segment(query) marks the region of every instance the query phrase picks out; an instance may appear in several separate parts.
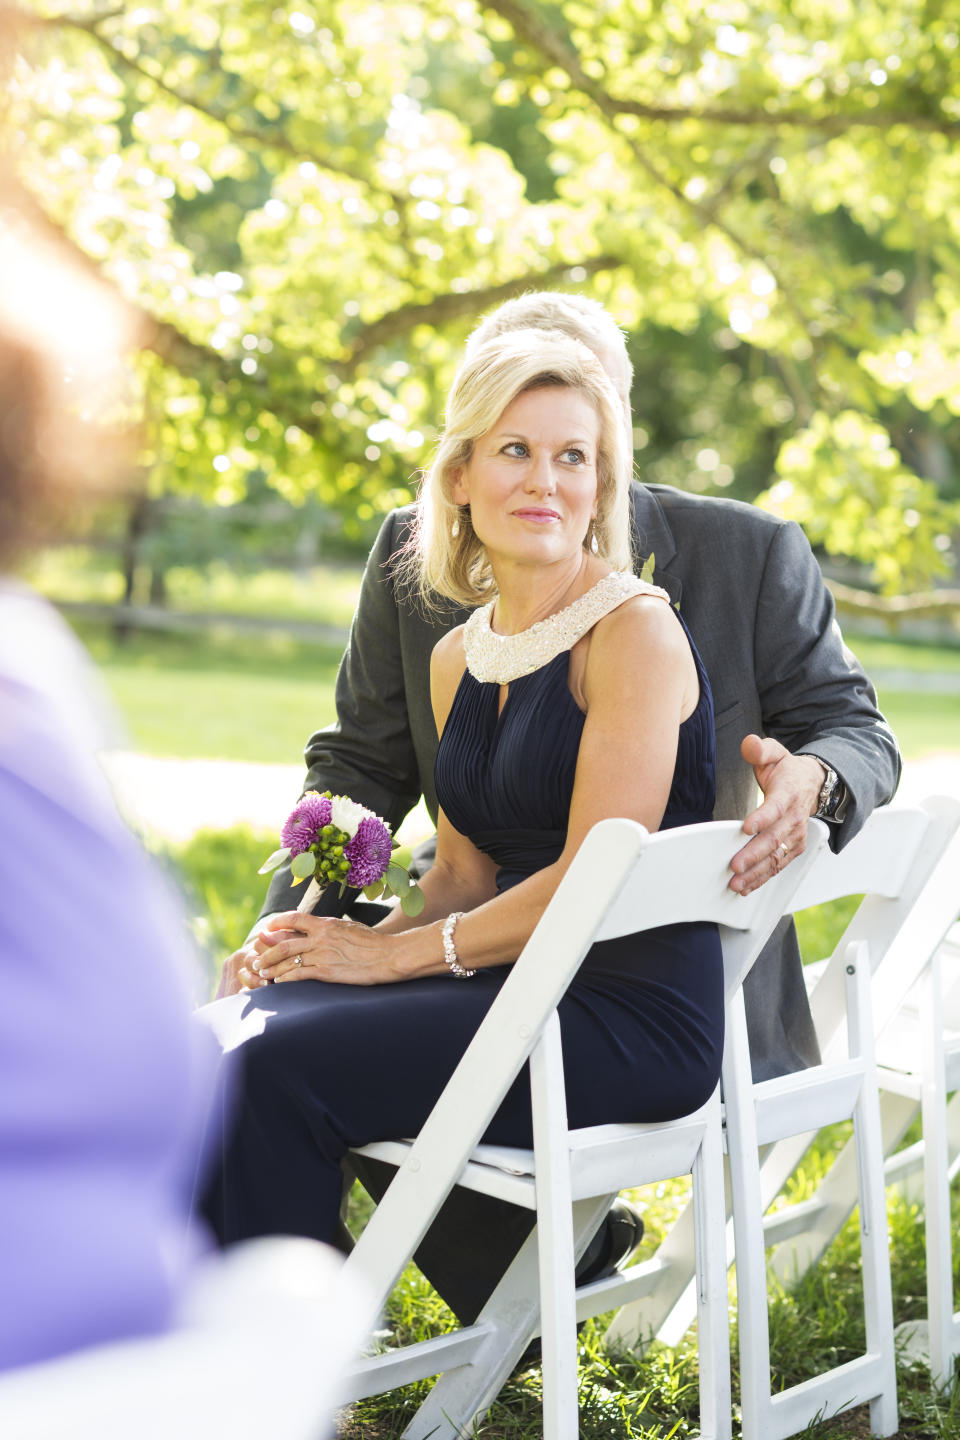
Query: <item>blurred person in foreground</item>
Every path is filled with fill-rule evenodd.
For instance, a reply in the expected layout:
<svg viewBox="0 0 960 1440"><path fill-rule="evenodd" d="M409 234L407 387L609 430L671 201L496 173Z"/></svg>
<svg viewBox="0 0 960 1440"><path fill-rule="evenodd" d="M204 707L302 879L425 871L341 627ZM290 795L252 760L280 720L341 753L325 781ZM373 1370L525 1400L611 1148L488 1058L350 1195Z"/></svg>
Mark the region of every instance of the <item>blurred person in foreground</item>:
<svg viewBox="0 0 960 1440"><path fill-rule="evenodd" d="M799 854L809 815L827 819L834 849L850 841L875 807L891 799L901 774L898 748L868 679L842 641L831 598L802 530L748 504L635 482L631 487L635 564L654 559L653 582L669 592L705 664L716 708L717 795L714 819L742 818L746 842L732 862L731 886L747 892ZM430 704L429 665L432 647L468 614L458 605L427 613L399 587L394 557L403 550L416 510L410 505L387 516L371 552L337 686L337 722L309 738L304 789L346 793L397 826L422 793L435 820L437 811L434 769L438 739ZM454 1192L417 1255L421 1267L462 1320L471 1320L531 1226L528 1212L467 1192ZM785 920L762 952L744 987L754 1078L769 1079L816 1062L818 1053L793 922ZM468 354L498 335L531 326L560 331L591 348L614 383L629 428L632 372L622 332L601 304L577 293L543 292L511 299L483 320L468 341ZM274 874L255 931L224 966L224 988L257 956L256 932L297 904L287 865ZM350 891L342 901L330 886L314 912L375 918L376 910ZM608 1225L595 1241L591 1275L626 1257ZM389 1168L363 1160L357 1164L367 1189L383 1192ZM429 866L431 846L414 857Z"/></svg>
<svg viewBox="0 0 960 1440"><path fill-rule="evenodd" d="M107 402L102 385L123 371L124 311L119 300L29 227L7 193L0 193L0 930L0 971L4 1000L0 1015L0 1371L54 1358L80 1348L167 1329L205 1240L187 1216L213 1083L213 1055L191 1020L193 977L185 924L159 876L119 817L96 751L112 741L110 712L86 654L54 610L14 577L26 550L86 490L122 482L128 474L126 447L78 416Z"/></svg>

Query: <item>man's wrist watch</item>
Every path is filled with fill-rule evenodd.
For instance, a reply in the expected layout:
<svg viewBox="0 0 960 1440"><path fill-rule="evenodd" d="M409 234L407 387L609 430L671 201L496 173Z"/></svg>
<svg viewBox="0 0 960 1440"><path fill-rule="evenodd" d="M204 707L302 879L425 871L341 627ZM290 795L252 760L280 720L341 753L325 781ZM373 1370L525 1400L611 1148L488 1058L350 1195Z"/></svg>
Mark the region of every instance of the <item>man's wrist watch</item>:
<svg viewBox="0 0 960 1440"><path fill-rule="evenodd" d="M821 756L812 754L811 758L815 758L824 769L825 777L818 796L818 804L815 817L823 820L839 822L846 807L847 792L845 785L836 772Z"/></svg>

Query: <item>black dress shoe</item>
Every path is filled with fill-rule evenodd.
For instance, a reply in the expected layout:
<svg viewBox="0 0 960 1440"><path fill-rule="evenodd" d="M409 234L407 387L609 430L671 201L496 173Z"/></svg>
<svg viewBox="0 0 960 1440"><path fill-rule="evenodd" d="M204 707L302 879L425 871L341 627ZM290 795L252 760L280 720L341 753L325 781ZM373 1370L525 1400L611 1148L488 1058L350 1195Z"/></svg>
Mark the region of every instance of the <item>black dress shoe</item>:
<svg viewBox="0 0 960 1440"><path fill-rule="evenodd" d="M623 1269L641 1243L644 1232L644 1222L638 1210L628 1201L618 1198L613 1205L578 1263L575 1274L575 1282L578 1287L611 1276ZM521 1354L513 1373L521 1372L540 1362L542 1354L540 1337L535 1337Z"/></svg>
<svg viewBox="0 0 960 1440"><path fill-rule="evenodd" d="M619 1197L614 1203L576 1268L576 1282L578 1286L608 1277L622 1270L642 1241L644 1230L644 1221L635 1206Z"/></svg>

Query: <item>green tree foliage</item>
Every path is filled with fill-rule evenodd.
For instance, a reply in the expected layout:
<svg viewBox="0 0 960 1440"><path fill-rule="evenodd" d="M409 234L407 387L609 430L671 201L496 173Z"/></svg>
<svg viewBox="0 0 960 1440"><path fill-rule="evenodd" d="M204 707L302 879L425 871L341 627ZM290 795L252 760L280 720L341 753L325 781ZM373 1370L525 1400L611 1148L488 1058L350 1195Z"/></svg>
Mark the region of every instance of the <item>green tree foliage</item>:
<svg viewBox="0 0 960 1440"><path fill-rule="evenodd" d="M48 226L100 268L144 321L139 371L154 492L187 491L227 505L264 482L296 503L308 497L339 512L345 532L363 538L388 506L405 500L442 419L442 401L471 322L490 305L529 288L581 288L604 300L630 335L639 469L645 479L760 501L800 520L827 550L856 556L888 591L921 586L950 570L959 487L954 459L960 439L960 210L960 23L938 0L551 0L428 0L421 4L356 1L164 0L119 6L87 0L40 0L11 30L5 116L19 180Z"/></svg>

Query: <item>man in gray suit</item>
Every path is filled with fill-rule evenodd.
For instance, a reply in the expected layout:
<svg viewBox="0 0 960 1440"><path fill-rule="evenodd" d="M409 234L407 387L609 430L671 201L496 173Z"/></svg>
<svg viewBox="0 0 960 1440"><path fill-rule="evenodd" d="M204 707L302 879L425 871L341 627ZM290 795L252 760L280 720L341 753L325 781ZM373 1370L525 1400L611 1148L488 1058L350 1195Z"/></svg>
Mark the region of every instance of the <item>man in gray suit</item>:
<svg viewBox="0 0 960 1440"><path fill-rule="evenodd" d="M637 565L654 555L653 582L665 588L684 617L708 671L717 713L717 818L743 818L748 839L732 863L731 886L746 891L755 888L800 851L809 815L827 819L833 849L851 840L874 808L893 797L901 762L894 737L876 706L875 692L840 638L831 598L802 530L746 504L634 483L632 495ZM422 795L436 818L433 766L438 742L429 697L429 656L439 637L467 616L452 606L442 619L427 618L396 592L390 564L406 535L411 507L388 515L370 555L348 646L336 681L337 723L311 736L305 752L308 769L304 788L349 794L396 826ZM809 1065L819 1059L793 924L781 924L746 980L745 999L755 1078L765 1079ZM630 366L621 333L604 308L580 295L529 295L508 302L480 325L467 348L505 330L534 326L561 330L587 343L605 366L629 411ZM441 1214L422 1263L463 1320L476 1306L453 1284L442 1283L461 1253L460 1236L451 1237ZM258 926L271 914L297 907L287 868L274 873ZM344 912L331 886L314 913ZM246 947L226 961L229 969L243 962ZM473 1224L468 1248L476 1255L479 1236ZM756 809L757 784L764 798Z"/></svg>

